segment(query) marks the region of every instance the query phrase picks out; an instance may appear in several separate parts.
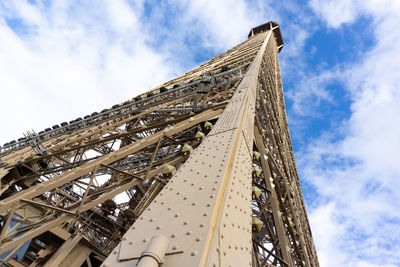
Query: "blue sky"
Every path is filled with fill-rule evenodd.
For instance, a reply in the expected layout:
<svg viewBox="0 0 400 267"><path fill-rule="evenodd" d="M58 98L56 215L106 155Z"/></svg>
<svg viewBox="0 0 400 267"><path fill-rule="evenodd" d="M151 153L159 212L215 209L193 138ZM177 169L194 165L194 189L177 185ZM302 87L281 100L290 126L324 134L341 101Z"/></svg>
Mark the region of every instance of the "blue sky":
<svg viewBox="0 0 400 267"><path fill-rule="evenodd" d="M398 88L400 81L400 3L396 0L319 0L301 1L287 0L275 1L213 0L141 1L105 0L80 2L76 1L0 1L0 43L1 125L0 144L19 138L28 129L39 131L47 127L85 115L123 101L181 74L244 40L252 27L273 20L280 24L285 44L280 56L281 69L291 134L298 168L321 266L400 266L400 193L400 161L398 155L400 148L400 94Z"/></svg>

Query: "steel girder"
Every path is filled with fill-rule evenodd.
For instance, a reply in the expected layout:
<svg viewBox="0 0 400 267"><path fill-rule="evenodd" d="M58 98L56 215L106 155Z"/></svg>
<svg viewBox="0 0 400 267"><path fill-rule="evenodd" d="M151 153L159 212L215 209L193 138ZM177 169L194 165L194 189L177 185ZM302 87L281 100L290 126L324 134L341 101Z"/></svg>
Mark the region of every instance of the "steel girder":
<svg viewBox="0 0 400 267"><path fill-rule="evenodd" d="M84 119L39 135L32 134L25 140L1 150L0 185L0 214L3 218L0 236L0 253L17 248L32 240L22 261L25 265L39 265L60 260L58 250L79 234L88 240L98 255L109 256L105 264L124 266L138 260L153 236L164 234L171 243L165 257L165 266L173 266L178 262L185 262L191 265L240 266L319 266L309 226L296 169L286 118L277 52L282 47L278 24L271 23L256 30L248 40L195 69L140 96ZM34 240L40 240L41 249L34 248ZM57 233L66 237L62 240L52 237Z"/></svg>

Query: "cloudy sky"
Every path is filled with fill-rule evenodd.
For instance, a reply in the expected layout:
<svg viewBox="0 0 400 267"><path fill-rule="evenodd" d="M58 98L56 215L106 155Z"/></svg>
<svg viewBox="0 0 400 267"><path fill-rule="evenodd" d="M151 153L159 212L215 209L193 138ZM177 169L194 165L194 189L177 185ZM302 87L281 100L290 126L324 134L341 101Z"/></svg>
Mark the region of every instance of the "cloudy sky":
<svg viewBox="0 0 400 267"><path fill-rule="evenodd" d="M400 266L400 162L398 154L400 150L400 89L400 0L313 0L307 1L285 0L276 1L212 0L143 1L139 0L47 1L5 0L0 2L0 144L16 139L29 129L39 131L49 126L77 118L120 102L187 71L203 62L245 40L250 28L271 20L280 23L285 45L280 55L280 60L291 133L308 212L321 266Z"/></svg>

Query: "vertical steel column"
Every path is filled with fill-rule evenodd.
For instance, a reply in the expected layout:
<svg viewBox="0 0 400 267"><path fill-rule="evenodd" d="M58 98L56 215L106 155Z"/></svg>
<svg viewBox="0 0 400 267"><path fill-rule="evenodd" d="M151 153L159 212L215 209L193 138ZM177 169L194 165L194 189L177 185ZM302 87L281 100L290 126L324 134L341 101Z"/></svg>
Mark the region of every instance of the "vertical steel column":
<svg viewBox="0 0 400 267"><path fill-rule="evenodd" d="M272 173L270 168L266 159L265 146L262 140L262 137L259 132L257 128L255 130L255 143L257 147L260 154L261 164L265 177L265 183L268 189L271 193L271 204L272 212L279 241L279 245L282 255L283 259L289 267L293 266L293 261L289 251L289 245L288 240L285 229L282 222L282 217L281 219L282 214L280 211L279 205L272 180Z"/></svg>
<svg viewBox="0 0 400 267"><path fill-rule="evenodd" d="M272 31L268 31L253 38L262 38L263 43L242 81L236 90L232 98L212 130L206 138L157 197L124 236L122 241L104 262L102 266L134 266L152 237L161 234L167 237L170 245L166 253L164 266L252 266L252 250L251 181L256 89L260 67L265 49L272 35Z"/></svg>

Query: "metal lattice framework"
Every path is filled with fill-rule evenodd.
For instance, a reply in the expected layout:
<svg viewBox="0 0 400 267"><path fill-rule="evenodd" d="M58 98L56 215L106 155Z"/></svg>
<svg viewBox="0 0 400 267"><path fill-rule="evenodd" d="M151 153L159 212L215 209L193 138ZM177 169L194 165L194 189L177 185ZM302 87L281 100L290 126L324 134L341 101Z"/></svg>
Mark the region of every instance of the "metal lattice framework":
<svg viewBox="0 0 400 267"><path fill-rule="evenodd" d="M313 242L298 178L287 123L278 59L278 53L283 46L279 26L272 21L252 29L248 40L183 75L137 97L108 109L48 128L38 133L29 130L21 139L4 144L0 151L0 213L1 217L0 254L12 251L3 255L2 263L9 266L98 266L104 261L104 266L132 266L146 262L164 262L163 266L319 266ZM160 237L165 244L165 250L159 256L145 251L158 242ZM22 251L24 255L17 259L13 256Z"/></svg>

